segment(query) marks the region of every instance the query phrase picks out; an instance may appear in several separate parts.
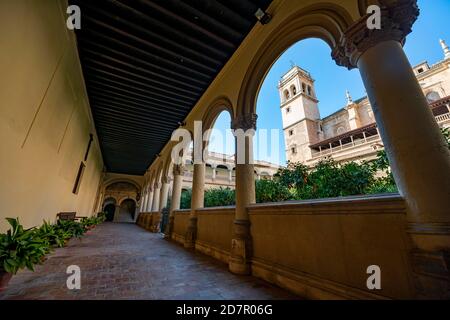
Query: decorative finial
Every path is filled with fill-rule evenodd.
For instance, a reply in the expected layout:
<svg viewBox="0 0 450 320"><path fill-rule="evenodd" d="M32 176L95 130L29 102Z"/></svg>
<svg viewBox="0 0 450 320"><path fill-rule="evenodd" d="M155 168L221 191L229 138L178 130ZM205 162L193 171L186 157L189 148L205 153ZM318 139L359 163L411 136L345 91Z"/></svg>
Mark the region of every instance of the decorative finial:
<svg viewBox="0 0 450 320"><path fill-rule="evenodd" d="M450 50L448 45L446 44L444 40L440 39L439 41L444 52L444 56L446 60L447 59L450 58Z"/></svg>
<svg viewBox="0 0 450 320"><path fill-rule="evenodd" d="M290 62L291 68L291 69L295 67L296 65L292 60L288 61Z"/></svg>
<svg viewBox="0 0 450 320"><path fill-rule="evenodd" d="M353 104L353 101L351 96L348 90L346 90L347 105L349 105Z"/></svg>

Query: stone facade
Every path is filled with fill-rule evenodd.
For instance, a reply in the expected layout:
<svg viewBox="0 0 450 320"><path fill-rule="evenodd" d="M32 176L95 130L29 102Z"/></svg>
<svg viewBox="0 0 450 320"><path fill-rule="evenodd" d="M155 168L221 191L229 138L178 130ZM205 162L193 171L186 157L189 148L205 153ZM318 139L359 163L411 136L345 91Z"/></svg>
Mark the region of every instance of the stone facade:
<svg viewBox="0 0 450 320"><path fill-rule="evenodd" d="M235 189L235 156L212 152L210 152L208 162L207 160L205 171L205 189L218 188L222 187ZM254 166L255 178L258 179L271 179L273 175L277 172L280 166L276 164L264 161L255 160ZM192 188L193 174L193 170L194 166L190 160L187 160L183 176L182 189L188 189Z"/></svg>
<svg viewBox="0 0 450 320"><path fill-rule="evenodd" d="M299 162L309 165L313 165L319 160L330 156L338 161L355 160L369 160L374 158L379 150L384 148L376 125L373 111L367 96L354 101L349 92L346 92L347 104L329 116L321 118L319 111L318 100L315 93L314 81L309 72L295 65L293 68L283 75L278 85L281 103L281 109L286 149L286 159L292 162ZM443 40L439 40L444 52L444 59L431 66L425 61L412 68L432 110L440 127L450 127L450 50Z"/></svg>

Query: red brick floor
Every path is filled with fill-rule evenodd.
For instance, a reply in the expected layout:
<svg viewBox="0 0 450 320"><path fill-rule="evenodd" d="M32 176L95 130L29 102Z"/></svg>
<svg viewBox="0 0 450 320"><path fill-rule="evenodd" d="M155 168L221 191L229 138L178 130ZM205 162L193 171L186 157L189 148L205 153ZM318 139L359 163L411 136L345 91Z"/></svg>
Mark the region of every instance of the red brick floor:
<svg viewBox="0 0 450 320"><path fill-rule="evenodd" d="M7 289L0 293L0 299L298 299L286 291L250 276L237 276L228 272L226 265L214 259L196 252L189 251L174 243L164 240L161 235L148 232L133 224L103 223L80 240L72 239L67 247L55 250L44 264L36 267L36 272L22 271L13 277ZM67 277L66 268L70 265L78 265L81 269L81 290L68 290L66 284Z"/></svg>

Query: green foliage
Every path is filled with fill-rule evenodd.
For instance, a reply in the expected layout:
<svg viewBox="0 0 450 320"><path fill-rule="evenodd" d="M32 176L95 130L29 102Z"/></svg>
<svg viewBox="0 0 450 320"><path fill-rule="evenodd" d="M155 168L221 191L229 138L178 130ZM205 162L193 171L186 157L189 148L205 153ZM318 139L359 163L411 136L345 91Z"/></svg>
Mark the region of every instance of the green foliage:
<svg viewBox="0 0 450 320"><path fill-rule="evenodd" d="M24 230L23 226L19 223L19 219L7 218L7 220L11 227L6 234L0 234L0 269L13 274L17 274L17 271L25 267L33 271L35 265L40 263L42 258L50 249L47 241L39 237L38 233L33 229Z"/></svg>
<svg viewBox="0 0 450 320"><path fill-rule="evenodd" d="M74 221L68 220L58 220L57 225L56 223L56 228L63 230L66 235L70 238L74 237L79 238L86 232L86 228L85 227L82 223Z"/></svg>
<svg viewBox="0 0 450 320"><path fill-rule="evenodd" d="M441 128L441 131L444 136L444 137L447 142L448 147L450 150L450 128Z"/></svg>
<svg viewBox="0 0 450 320"><path fill-rule="evenodd" d="M63 247L66 239L70 238L70 233L65 231L61 228L55 227L57 226L51 224L46 221L44 221L43 225L35 230L36 234L42 239L44 239L50 247Z"/></svg>
<svg viewBox="0 0 450 320"><path fill-rule="evenodd" d="M235 203L235 191L229 188L223 188L221 187L217 189L210 189L205 191L205 196L204 203L205 207L210 207L225 206L234 205Z"/></svg>
<svg viewBox="0 0 450 320"><path fill-rule="evenodd" d="M186 189L188 190L183 190L181 194L180 205L180 209L190 209L191 207L192 190L190 189Z"/></svg>
<svg viewBox="0 0 450 320"><path fill-rule="evenodd" d="M287 168L283 168L276 174L272 189L279 190L284 190L279 197L271 197L272 201L283 201L287 199L294 199L298 200L345 196L361 194L365 194L365 191L374 180L373 176L374 172L370 164L366 162L361 163L351 162L340 164L331 159L326 159L319 162L311 170L299 163L288 163ZM264 202L264 195L257 195L257 198ZM277 187L278 184L282 185Z"/></svg>
<svg viewBox="0 0 450 320"><path fill-rule="evenodd" d="M294 198L294 196L286 185L277 181L263 179L256 181L256 202L258 203L273 202L290 200Z"/></svg>
<svg viewBox="0 0 450 320"><path fill-rule="evenodd" d="M95 216L92 217L88 217L82 218L81 223L81 224L85 229L89 229L105 221L106 219L106 214L104 213L99 213L96 218Z"/></svg>
<svg viewBox="0 0 450 320"><path fill-rule="evenodd" d="M40 263L45 255L50 252L52 247L63 247L68 239L75 237L81 237L85 232L88 226L96 225L103 222L107 216L103 213L99 213L96 217L85 218L82 222L60 220L55 224L51 224L45 220L39 228L24 229L20 223L18 218L6 218L11 227L5 234L0 234L0 271L16 274L20 269L27 268L34 271L34 266Z"/></svg>

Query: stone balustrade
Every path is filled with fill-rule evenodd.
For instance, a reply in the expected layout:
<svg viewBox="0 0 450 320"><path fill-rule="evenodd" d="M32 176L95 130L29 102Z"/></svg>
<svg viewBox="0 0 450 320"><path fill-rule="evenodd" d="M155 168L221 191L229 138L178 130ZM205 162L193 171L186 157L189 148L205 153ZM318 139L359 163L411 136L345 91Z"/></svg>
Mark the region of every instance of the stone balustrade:
<svg viewBox="0 0 450 320"><path fill-rule="evenodd" d="M308 298L357 299L400 299L411 298L413 294L411 270L408 260L408 245L406 231L406 214L404 200L397 194L345 197L341 198L248 205L251 229L252 249L251 267L252 274ZM197 235L194 249L228 263L231 248L234 213L235 207L197 208ZM172 238L181 244L188 225L189 210L176 210ZM369 275L366 272L369 265L378 265L381 269L381 290L370 291L365 284Z"/></svg>

